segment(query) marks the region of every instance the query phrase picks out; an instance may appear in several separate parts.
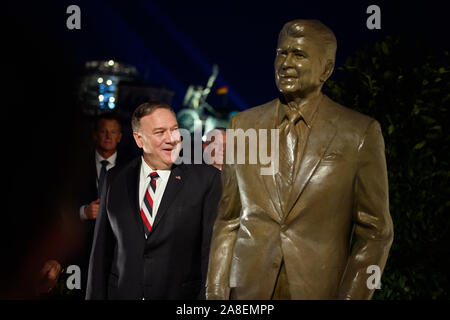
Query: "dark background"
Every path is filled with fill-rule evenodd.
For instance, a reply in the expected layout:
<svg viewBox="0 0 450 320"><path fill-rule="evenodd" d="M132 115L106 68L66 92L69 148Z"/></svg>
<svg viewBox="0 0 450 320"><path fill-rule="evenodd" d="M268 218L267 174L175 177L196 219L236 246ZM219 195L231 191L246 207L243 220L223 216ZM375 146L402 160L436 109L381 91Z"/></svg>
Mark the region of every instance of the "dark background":
<svg viewBox="0 0 450 320"><path fill-rule="evenodd" d="M4 54L2 68L3 87L1 99L2 121L2 151L4 188L2 206L1 242L4 247L1 268L2 276L2 290L6 297L23 297L22 289L27 287L27 279L49 252L64 251L69 242L56 240L64 246L48 245L55 242L53 223L70 210L72 199L79 188L76 177L84 141L83 117L78 104L77 88L85 61L113 59L136 66L145 82L174 90L173 107L179 109L187 87L191 84L205 85L214 64L219 66L220 72L214 88L224 84L229 86L229 108L241 110L267 102L278 94L274 83L273 64L278 33L285 22L298 18L312 18L321 20L335 32L338 42L336 67L342 67L348 57L365 46L381 40L387 35L400 35L404 41L413 43L419 39L440 51L448 50L446 11L441 2L379 1L265 1L153 1L137 0L121 1L100 0L96 1L52 1L38 2L8 1L3 7L2 50ZM381 9L381 30L370 30L366 28L367 6L377 4ZM66 29L67 6L77 4L81 9L81 30ZM420 59L421 53L412 50L404 52ZM340 80L337 71L330 80Z"/></svg>
<svg viewBox="0 0 450 320"><path fill-rule="evenodd" d="M64 59L77 70L81 70L85 61L114 59L136 66L144 79L150 83L165 86L175 91L174 107L178 108L189 84L205 85L214 64L218 64L220 71L216 86L225 85L230 86L231 106L239 109L243 109L263 103L277 94L273 79L273 64L278 33L285 22L298 18L312 18L321 20L334 31L338 40L337 66L342 65L346 58L357 49L386 35L400 33L412 40L419 38L433 39L440 46L448 46L448 42L442 38L447 30L446 11L440 1L430 1L418 3L409 1L245 1L164 1L132 0L126 1L97 0L93 1L48 1L44 4L17 2L10 5L8 16L24 29L20 40L24 48L29 47L28 40L35 39L42 54L39 59L48 61L48 68L64 71L64 67L51 63L50 55L56 55ZM77 4L81 10L81 30L67 30L66 25L66 7L71 4ZM366 26L367 15L366 10L370 4L377 4L381 9L382 30L369 30ZM17 29L9 24L5 31L18 36ZM36 59L36 52L27 51L29 62ZM35 74L39 78L44 74Z"/></svg>

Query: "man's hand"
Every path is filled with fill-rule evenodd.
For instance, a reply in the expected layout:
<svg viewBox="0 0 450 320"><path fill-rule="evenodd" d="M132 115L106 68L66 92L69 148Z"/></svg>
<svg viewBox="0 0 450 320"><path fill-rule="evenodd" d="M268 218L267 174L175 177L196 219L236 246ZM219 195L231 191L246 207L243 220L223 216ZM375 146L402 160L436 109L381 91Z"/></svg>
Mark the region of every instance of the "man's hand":
<svg viewBox="0 0 450 320"><path fill-rule="evenodd" d="M50 292L57 283L60 274L62 269L61 265L55 260L47 260L44 265L40 272L40 277L38 286L37 290L38 295Z"/></svg>
<svg viewBox="0 0 450 320"><path fill-rule="evenodd" d="M89 204L84 210L85 210L84 212L87 219L96 219L97 217L99 206L100 199L97 199Z"/></svg>

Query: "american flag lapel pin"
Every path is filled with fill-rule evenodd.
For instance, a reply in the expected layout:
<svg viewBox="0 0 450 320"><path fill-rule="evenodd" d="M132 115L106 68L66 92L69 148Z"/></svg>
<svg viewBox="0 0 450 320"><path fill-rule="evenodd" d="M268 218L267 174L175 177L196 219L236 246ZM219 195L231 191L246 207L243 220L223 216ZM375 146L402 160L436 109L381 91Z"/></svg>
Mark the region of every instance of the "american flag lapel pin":
<svg viewBox="0 0 450 320"><path fill-rule="evenodd" d="M178 175L174 177L177 178L175 179L181 180L181 177Z"/></svg>

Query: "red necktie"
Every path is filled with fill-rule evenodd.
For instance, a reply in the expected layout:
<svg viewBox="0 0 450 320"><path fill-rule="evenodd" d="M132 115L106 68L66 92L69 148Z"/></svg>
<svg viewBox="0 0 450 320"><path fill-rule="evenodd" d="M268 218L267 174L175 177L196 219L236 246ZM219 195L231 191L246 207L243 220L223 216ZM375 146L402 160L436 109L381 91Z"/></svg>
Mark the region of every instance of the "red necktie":
<svg viewBox="0 0 450 320"><path fill-rule="evenodd" d="M141 206L141 217L143 221L144 225L144 230L147 238L152 228L151 220L153 219L153 200L155 195L156 187L156 180L159 176L157 172L153 172L149 175L151 179L148 187L146 190L142 205Z"/></svg>

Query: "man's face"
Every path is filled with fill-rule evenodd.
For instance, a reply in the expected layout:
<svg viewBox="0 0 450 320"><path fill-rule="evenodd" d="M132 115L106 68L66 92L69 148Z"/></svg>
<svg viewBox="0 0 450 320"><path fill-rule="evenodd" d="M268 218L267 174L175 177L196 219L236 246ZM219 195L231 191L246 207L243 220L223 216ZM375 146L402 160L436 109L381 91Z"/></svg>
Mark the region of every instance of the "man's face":
<svg viewBox="0 0 450 320"><path fill-rule="evenodd" d="M152 112L152 113L141 118L140 123L140 128L139 132L134 132L133 135L138 146L143 149L144 158L149 165L154 169L169 169L177 158L180 150L180 144L181 140L177 122L174 114L168 109L159 108Z"/></svg>
<svg viewBox="0 0 450 320"><path fill-rule="evenodd" d="M323 54L315 42L307 37L293 38L295 37L284 36L278 41L277 54L275 60L275 72L276 84L280 92L284 95L288 95L296 97L304 97L321 86L323 83L320 78L324 71L321 57Z"/></svg>
<svg viewBox="0 0 450 320"><path fill-rule="evenodd" d="M94 133L94 138L96 142L96 147L99 151L108 152L112 152L116 151L117 145L121 141L122 135L119 124L116 120L110 119L100 119L98 124L97 129Z"/></svg>
<svg viewBox="0 0 450 320"><path fill-rule="evenodd" d="M210 151L211 149L211 154L210 154L213 164L219 164L221 168L221 166L224 162L224 156L226 153L226 133L224 130L214 129L207 134L208 141L206 145Z"/></svg>

